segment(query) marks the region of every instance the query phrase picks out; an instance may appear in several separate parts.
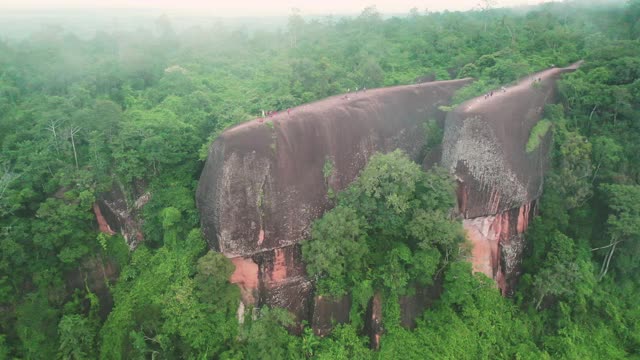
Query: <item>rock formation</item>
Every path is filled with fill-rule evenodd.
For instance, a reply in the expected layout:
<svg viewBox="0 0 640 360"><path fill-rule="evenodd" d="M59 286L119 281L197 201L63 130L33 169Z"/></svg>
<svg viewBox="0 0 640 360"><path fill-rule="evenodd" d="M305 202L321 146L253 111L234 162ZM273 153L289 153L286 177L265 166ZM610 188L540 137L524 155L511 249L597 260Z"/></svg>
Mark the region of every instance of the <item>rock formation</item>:
<svg viewBox="0 0 640 360"><path fill-rule="evenodd" d="M332 301L313 297L313 284L306 276L298 244L308 236L311 223L334 205L327 193L341 191L353 181L374 153L391 151L400 148L418 162L424 143L424 122L430 118L443 122L445 114L438 110L439 106L449 104L454 92L472 80L464 79L369 90L333 97L292 109L274 116L243 123L226 131L212 144L199 184L196 198L205 237L211 247L231 258L237 269L230 279L241 287L244 305L259 305L282 306L292 311L300 319L313 320L315 329L322 333L332 321L318 314L322 313L340 320L348 319L349 305L345 300Z"/></svg>
<svg viewBox="0 0 640 360"><path fill-rule="evenodd" d="M324 335L331 327L332 321L349 321L349 299L329 299L313 295L313 283L305 274L299 243L308 236L311 223L334 205L327 193L341 191L352 182L375 152L388 152L399 148L427 168L437 161L451 169L459 182L458 209L473 245L474 268L495 279L505 294L509 293L518 274L520 258L524 245L523 235L535 210L535 202L541 194L544 169L551 140L548 134L534 152L526 153L525 146L532 128L541 118L544 105L554 99L556 79L564 72L574 70L579 64L567 68L554 68L534 75L503 91L494 91L493 96L476 98L464 103L447 115L443 144L423 159L424 122L431 118L443 123L444 115L437 107L448 104L456 90L469 83L470 79L433 82L379 89L333 97L272 116L243 123L224 132L212 145L199 182L196 198L205 237L211 247L230 257L236 268L230 280L242 289L242 307L267 305L283 307L293 312L299 320L310 320L315 331ZM419 289L414 296L400 298L403 324L409 327L429 303L428 295L440 291L437 283L432 289ZM378 342L381 317L379 297L370 304L367 320L374 345Z"/></svg>
<svg viewBox="0 0 640 360"><path fill-rule="evenodd" d="M525 150L532 128L542 118L544 106L555 99L555 82L562 73L576 70L580 62L565 68L552 68L523 79L516 85L492 92L490 96L483 96L467 101L448 114L445 124L442 164L454 173L458 182L458 210L464 219L463 224L474 247L472 254L474 269L496 280L503 293L509 295L519 274L519 267L524 246L524 233L535 210L535 203L542 192L543 178L551 142L551 132L547 133L535 150L529 153Z"/></svg>
<svg viewBox="0 0 640 360"><path fill-rule="evenodd" d="M94 212L99 229L102 232L111 235L118 233L122 234L130 248L134 249L138 244L144 240L142 229L141 209L150 200L151 194L144 191L144 184L139 184L134 187L134 193L135 201L128 201L125 193L118 184L114 184L111 191L101 194L93 207Z"/></svg>

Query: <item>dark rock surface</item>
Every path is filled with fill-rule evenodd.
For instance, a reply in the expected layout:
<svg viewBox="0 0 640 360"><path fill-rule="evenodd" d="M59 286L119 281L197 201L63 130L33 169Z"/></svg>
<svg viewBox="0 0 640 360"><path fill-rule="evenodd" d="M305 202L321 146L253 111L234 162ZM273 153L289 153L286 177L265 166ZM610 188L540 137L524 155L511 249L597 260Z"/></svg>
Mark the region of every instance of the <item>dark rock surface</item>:
<svg viewBox="0 0 640 360"><path fill-rule="evenodd" d="M520 265L525 244L524 233L535 213L535 202L541 195L552 137L550 130L534 151L527 153L526 147L532 128L542 119L544 106L555 101L557 79L564 73L576 70L582 63L578 62L566 68L552 68L535 74L522 80L516 85L494 91L492 96L481 96L463 103L446 117L443 145L442 165L450 169L458 181L458 210L464 219L463 224L473 245L472 260L475 271L482 272L496 281L504 295L510 295L520 274Z"/></svg>
<svg viewBox="0 0 640 360"><path fill-rule="evenodd" d="M556 79L564 72L575 70L579 64L566 68L553 68L534 75L488 98L481 97L465 102L446 116L437 107L449 104L454 91L469 83L470 79L424 83L372 90L329 98L263 119L252 120L227 130L213 143L199 182L196 198L205 238L211 247L231 258L237 269L230 280L241 287L243 305L280 306L291 310L299 320L310 320L317 334L329 332L333 319L338 323L348 321L350 302L348 298L337 300L313 296L313 282L306 277L298 243L308 237L311 223L334 205L327 193L341 191L353 181L373 154L401 149L426 168L438 163L449 168L459 181L458 210L464 218L464 226L475 247L473 254L474 269L495 278L506 296L517 279L524 241L523 235L535 210L535 201L540 195L551 138L547 136L536 151L527 154L525 148L531 129L541 118L544 105L554 100ZM415 326L415 319L440 292L437 285L429 289L418 289L415 295L401 298L402 324L408 327ZM429 118L446 125L443 144L424 155L424 123ZM366 321L373 346L377 346L382 332L381 299L378 293L371 302ZM533 78L541 81L533 87Z"/></svg>
<svg viewBox="0 0 640 360"><path fill-rule="evenodd" d="M75 290L85 291L87 289L96 295L99 300L99 310L98 312L102 319L106 319L113 306L113 299L109 288L117 279L119 274L119 270L117 266L113 261L101 259L97 257L92 257L86 259L82 264L75 269L68 271L64 274L67 295L70 299ZM89 304L83 304L88 308Z"/></svg>
<svg viewBox="0 0 640 360"><path fill-rule="evenodd" d="M135 199L132 201L128 201L126 196L118 184L114 184L111 191L101 194L94 205L94 212L100 231L112 235L116 232L122 234L130 248L134 249L138 244L144 240L142 225L141 211L143 206L148 202L151 196L149 192L144 192L144 186L138 186L140 190L134 192Z"/></svg>
<svg viewBox="0 0 640 360"><path fill-rule="evenodd" d="M212 145L200 180L196 197L205 237L211 246L230 257L245 256L298 243L307 236L310 223L333 205L326 195L330 187L335 191L341 190L351 183L375 152L387 152L400 148L414 158L419 155L424 141L423 123L428 118L444 117L438 106L447 104L455 90L470 82L466 79L370 90L366 92L352 93L348 100L338 96L292 109L291 114L281 113L262 122L255 120L241 124L224 132Z"/></svg>
<svg viewBox="0 0 640 360"><path fill-rule="evenodd" d="M341 324L349 322L349 318L351 306L351 296L345 296L339 299L333 299L328 297L316 296L314 299L314 310L311 324L316 334L317 335L324 336L328 334L335 324Z"/></svg>
<svg viewBox="0 0 640 360"><path fill-rule="evenodd" d="M266 119L257 119L228 129L212 145L199 184L196 197L205 237L211 247L229 256L237 267L230 280L240 286L244 305L281 306L293 312L299 320L310 320L318 333L326 333L331 325L330 317L339 322L348 320L349 300L331 301L313 296L313 285L305 274L298 243L306 238L312 222L334 205L326 193L342 190L353 181L374 153L391 151L400 148L419 163L424 142L424 123L428 118L443 122L445 115L437 107L449 104L453 93L472 81L464 79L369 90L330 98L302 106Z"/></svg>
<svg viewBox="0 0 640 360"><path fill-rule="evenodd" d="M555 100L555 82L563 73L576 70L578 63L566 68L552 68L535 74L520 81L517 85L506 88L506 91L497 90L488 98L481 96L465 102L448 114L445 124L443 147L442 165L449 168L454 173L460 184L459 195L459 211L466 218L493 215L530 202L538 198L542 191L542 184L551 137L547 135L536 150L528 154L525 149L532 128L541 119L545 105Z"/></svg>

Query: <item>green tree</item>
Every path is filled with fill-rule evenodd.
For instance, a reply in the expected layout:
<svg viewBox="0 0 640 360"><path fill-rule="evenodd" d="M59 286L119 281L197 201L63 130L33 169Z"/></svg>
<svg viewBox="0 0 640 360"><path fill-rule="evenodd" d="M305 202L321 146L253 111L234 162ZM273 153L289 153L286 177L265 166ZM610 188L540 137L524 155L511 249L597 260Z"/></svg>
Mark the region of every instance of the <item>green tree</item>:
<svg viewBox="0 0 640 360"><path fill-rule="evenodd" d="M640 246L640 207L638 203L640 200L640 186L634 185L624 185L608 184L601 187L608 199L610 214L607 220L608 232L610 239L608 245L601 247L596 250L606 249L606 255L602 263L599 277L600 281L607 273L616 249L618 245L625 250L621 252L618 267L622 274L632 274L638 266L634 258L639 254Z"/></svg>
<svg viewBox="0 0 640 360"><path fill-rule="evenodd" d="M359 277L366 272L367 257L369 252L366 240L366 223L354 210L343 206L338 206L326 214L319 220L315 222L312 228L311 239L303 244L302 250L306 265L307 272L318 280L318 285L321 292L341 297L346 291L359 282Z"/></svg>
<svg viewBox="0 0 640 360"><path fill-rule="evenodd" d="M95 358L95 337L96 335L95 328L88 319L78 315L64 315L58 325L59 343L59 357L66 360L71 359L91 359Z"/></svg>

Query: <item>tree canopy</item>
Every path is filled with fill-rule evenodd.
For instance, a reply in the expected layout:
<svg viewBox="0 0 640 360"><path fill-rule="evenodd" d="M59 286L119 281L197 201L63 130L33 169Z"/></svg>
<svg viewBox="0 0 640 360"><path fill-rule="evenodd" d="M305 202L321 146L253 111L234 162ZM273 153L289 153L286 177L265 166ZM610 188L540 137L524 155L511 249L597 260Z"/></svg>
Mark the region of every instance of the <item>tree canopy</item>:
<svg viewBox="0 0 640 360"><path fill-rule="evenodd" d="M494 8L489 0L479 9L465 12L412 11L406 15L386 16L371 6L355 17L307 17L297 11L279 25L209 21L205 25L178 27L170 15L152 19L150 29L132 19L126 25L75 32L60 26L45 26L29 33L19 25L0 35L0 358L116 359L125 358L271 359L504 358L623 359L640 354L640 320L638 256L640 252L640 126L640 1L632 0L623 5L587 5L577 2L549 3L523 10ZM247 309L242 325L237 318L241 292L227 280L234 267L228 258L208 250L201 236L193 194L210 142L226 128L270 110L281 110L354 89L471 77L477 80L457 93L449 107L542 68L565 65L584 58L584 66L558 81L559 104L546 107L543 126L532 133L531 149L542 134L553 133L553 152L538 213L527 233L528 245L521 279L513 298L503 298L488 278L473 274L465 258L462 229L454 213L454 182L442 168L426 172L399 151L375 155L353 184L339 194L328 194L337 205L314 223L302 253L318 294L351 297L350 323L336 326L331 334L320 338L305 324L300 337L289 333L293 318L281 309ZM141 212L145 242L132 251L121 235L100 234L93 212L93 203L111 189L120 189L130 206L141 188L153 194ZM420 315L415 329L401 328L398 299L425 287L437 289L429 307ZM375 293L382 295L384 331L379 352L370 350L363 317ZM429 150L438 150L442 131L436 122L425 119Z"/></svg>

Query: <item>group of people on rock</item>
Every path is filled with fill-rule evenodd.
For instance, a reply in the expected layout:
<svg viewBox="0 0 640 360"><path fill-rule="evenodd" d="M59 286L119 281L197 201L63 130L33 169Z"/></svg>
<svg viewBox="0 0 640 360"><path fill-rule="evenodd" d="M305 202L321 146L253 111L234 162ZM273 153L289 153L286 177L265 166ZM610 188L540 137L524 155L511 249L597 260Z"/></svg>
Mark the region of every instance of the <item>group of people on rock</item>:
<svg viewBox="0 0 640 360"><path fill-rule="evenodd" d="M265 112L265 110L262 110L262 116L258 118L258 122L261 123L267 118L273 118L273 117L278 115L278 112L275 110L269 110ZM346 93L342 98L342 99L349 100L349 96L352 92L350 88L348 88ZM356 94L360 92L360 91L365 92L367 91L366 87L361 87L363 88L356 87L354 93ZM289 116L291 113L291 109L289 108L288 107L286 111Z"/></svg>
<svg viewBox="0 0 640 360"><path fill-rule="evenodd" d="M349 100L349 96L352 92L350 88L348 88L346 93L342 98L342 99ZM366 87L362 87L362 89L359 89L357 86L355 89L355 94L356 94L360 91L366 92Z"/></svg>
<svg viewBox="0 0 640 360"><path fill-rule="evenodd" d="M278 115L278 111L276 110L267 110L265 113L265 110L262 110L262 116L258 118L258 122L262 123L266 118L273 118L273 117ZM289 116L291 113L291 108L286 108L288 109L286 111Z"/></svg>
<svg viewBox="0 0 640 360"><path fill-rule="evenodd" d="M494 91L493 90L491 91L490 92L485 94L484 97L486 99L493 96L494 95ZM502 86L500 90L501 92L506 93L506 87Z"/></svg>

